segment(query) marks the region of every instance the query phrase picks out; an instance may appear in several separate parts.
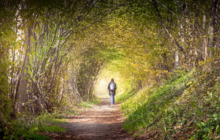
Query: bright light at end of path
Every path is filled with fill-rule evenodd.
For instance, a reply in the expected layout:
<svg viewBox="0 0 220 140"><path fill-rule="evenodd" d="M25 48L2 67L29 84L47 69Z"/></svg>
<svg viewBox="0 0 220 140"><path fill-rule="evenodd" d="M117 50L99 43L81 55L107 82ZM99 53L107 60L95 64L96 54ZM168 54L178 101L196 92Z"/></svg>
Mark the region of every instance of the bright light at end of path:
<svg viewBox="0 0 220 140"><path fill-rule="evenodd" d="M107 89L108 83L105 79L102 79L98 80L95 87L95 91L97 96L102 96L107 94Z"/></svg>
<svg viewBox="0 0 220 140"><path fill-rule="evenodd" d="M111 66L107 65L107 66L103 68L98 76L96 81L94 85L94 94L99 97L104 98L109 98L108 84L109 84L112 78L113 78L115 82L117 85L116 96L122 93L123 93L129 89L127 85L129 85L128 82L128 78L126 76L122 76L120 72L116 69L112 69Z"/></svg>
<svg viewBox="0 0 220 140"><path fill-rule="evenodd" d="M102 80L100 80L99 84L99 88L105 87L106 89L107 87L106 88L107 82L107 80L106 82L103 78Z"/></svg>

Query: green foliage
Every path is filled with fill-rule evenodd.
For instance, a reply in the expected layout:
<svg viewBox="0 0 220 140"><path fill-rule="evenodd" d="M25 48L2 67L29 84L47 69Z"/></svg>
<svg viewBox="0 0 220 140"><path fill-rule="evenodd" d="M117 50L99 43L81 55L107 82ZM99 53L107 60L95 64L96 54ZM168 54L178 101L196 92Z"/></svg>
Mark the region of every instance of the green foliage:
<svg viewBox="0 0 220 140"><path fill-rule="evenodd" d="M134 95L135 95L136 92L133 88L132 90L126 91L123 93L117 96L116 97L116 101L119 102L123 102L130 98Z"/></svg>
<svg viewBox="0 0 220 140"><path fill-rule="evenodd" d="M87 102L82 102L77 105L80 107L87 108L91 108L91 104L90 104Z"/></svg>
<svg viewBox="0 0 220 140"><path fill-rule="evenodd" d="M4 120L5 121L4 119L8 119L11 112L12 111L11 106L11 102L10 98L8 98L10 91L9 76L8 78L9 74L8 71L10 71L11 62L9 56L9 49L15 44L14 41L15 38L14 35L15 34L14 29L15 24L14 19L14 15L12 11L11 11L14 7L15 6L8 7L7 2L1 2L0 5L0 25L1 23L0 30L0 119ZM8 1L9 3L12 1ZM0 125L0 129L2 129L1 127Z"/></svg>
<svg viewBox="0 0 220 140"><path fill-rule="evenodd" d="M30 140L50 140L50 138L46 136L38 134L32 133L28 134L26 137L25 135L25 139Z"/></svg>
<svg viewBox="0 0 220 140"><path fill-rule="evenodd" d="M90 103L96 105L100 103L101 101L99 98L95 97L93 97L90 101Z"/></svg>
<svg viewBox="0 0 220 140"><path fill-rule="evenodd" d="M210 69L204 73L204 70L193 71L185 74L181 72L179 76L175 76L172 80L167 81L165 84L152 87L145 88L136 93L136 94L124 102L121 107L127 117L124 126L127 131L132 131L139 135L139 134L144 133L158 132L158 137L165 139L177 138L184 139L188 138L195 139L216 139L220 134L219 128L220 120L220 107L219 109L220 103L219 80L217 71L219 70L218 66L213 67L213 69ZM206 65L201 68L207 67Z"/></svg>
<svg viewBox="0 0 220 140"><path fill-rule="evenodd" d="M128 118L124 126L130 131L140 131L146 128L150 131L161 131L160 135L167 139L174 137L184 137L196 139L216 138L219 134L219 86L218 61L215 65L211 64L209 68L197 72L185 73L185 71L176 71L172 74L176 67L176 60L178 60L178 67L183 67L190 70L194 66L199 67L199 61L206 60L210 57L218 57L218 40L219 22L216 18L219 13L219 4L212 6L211 1L190 1L180 0L176 1L162 0L143 1L138 0L122 1L90 1L86 0L78 1L43 0L37 1L15 1L7 0L0 3L0 108L0 117L1 123L7 121L6 126L0 125L0 131L9 134L9 140L21 135L28 138L39 137L33 133L40 131L60 131L57 127L43 127L50 121L41 116L43 121L38 120L15 122L7 122L13 106L13 113L24 110L18 107L24 100L30 112L41 113L45 110L56 113L54 118L61 118L66 116L57 110L63 107L70 108L65 110L65 114L72 113L71 105L80 101L74 97L89 101L79 103L81 107L91 107L91 102L99 103L93 99L94 84L103 66L120 74L122 85L116 90L123 93L116 96L118 102L124 102L121 106ZM38 104L28 105L29 101L36 97L43 107L39 109ZM160 85L164 79L168 79L171 74L174 78ZM190 136L183 136L183 132L190 132ZM28 94L23 98L22 94ZM70 90L69 85L73 85ZM119 6L122 2L123 6Z"/></svg>
<svg viewBox="0 0 220 140"><path fill-rule="evenodd" d="M150 124L155 122L153 121L155 118L159 118L160 116L174 100L175 99L182 94L182 92L189 76L187 75L177 79L176 78L173 82L169 82L159 87L153 87L145 88L140 91L132 98L129 99L121 105L122 110L125 110L125 115L129 117L125 124L128 125L125 127L135 126L132 130L137 130L141 128L143 124L143 120L145 124Z"/></svg>
<svg viewBox="0 0 220 140"><path fill-rule="evenodd" d="M91 100L85 101L80 102L77 106L85 108L90 108L93 106L91 105L96 105L100 103L101 101L101 100L95 97L94 96Z"/></svg>
<svg viewBox="0 0 220 140"><path fill-rule="evenodd" d="M40 133L47 132L52 132L56 133L61 132L67 131L66 130L58 125L60 122L64 122L60 119L55 119L58 117L57 113L52 114L46 113L43 114L37 117L36 116L28 115L29 114L20 116L17 120L11 121L9 126L6 128L5 129L5 136L2 138L7 139L17 139L21 138L37 140L38 139L50 139L46 136Z"/></svg>

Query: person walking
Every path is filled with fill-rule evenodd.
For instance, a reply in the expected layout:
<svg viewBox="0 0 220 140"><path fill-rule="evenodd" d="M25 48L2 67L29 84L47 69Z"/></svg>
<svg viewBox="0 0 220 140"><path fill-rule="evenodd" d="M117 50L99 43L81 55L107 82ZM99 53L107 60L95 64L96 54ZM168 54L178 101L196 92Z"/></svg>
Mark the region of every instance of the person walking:
<svg viewBox="0 0 220 140"><path fill-rule="evenodd" d="M111 105L115 104L115 100L114 96L116 95L116 91L117 87L116 83L115 83L113 78L112 77L111 81L108 86L109 94L111 97Z"/></svg>

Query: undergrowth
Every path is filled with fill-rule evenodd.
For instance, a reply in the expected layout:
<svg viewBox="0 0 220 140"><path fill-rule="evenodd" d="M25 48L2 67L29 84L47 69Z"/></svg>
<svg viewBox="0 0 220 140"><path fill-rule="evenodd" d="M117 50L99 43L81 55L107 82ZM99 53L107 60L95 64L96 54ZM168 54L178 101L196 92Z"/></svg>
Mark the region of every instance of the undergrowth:
<svg viewBox="0 0 220 140"><path fill-rule="evenodd" d="M66 106L63 108L54 108L54 112L52 113L45 112L42 114L38 116L34 116L30 114L26 113L18 114L17 119L9 121L8 122L7 127L3 130L0 129L0 134L4 132L4 137L0 137L0 138L12 140L26 139L29 140L46 140L50 138L44 135L42 135L46 132L50 132L55 133L67 131L59 125L62 123L66 123L65 119L66 119L68 115L76 114L74 110L76 109L74 105L72 106ZM78 104L78 106L85 107L91 107L92 105L100 103L100 99L96 98L93 98L88 101L85 101Z"/></svg>
<svg viewBox="0 0 220 140"><path fill-rule="evenodd" d="M125 101L134 95L135 95L135 91L136 90L132 89L128 91L123 93L123 94L118 95L116 96L116 100L117 102L121 102Z"/></svg>
<svg viewBox="0 0 220 140"><path fill-rule="evenodd" d="M42 134L45 132L51 132L55 133L67 131L65 129L59 126L59 123L65 123L64 117L65 119L65 114L70 112L60 112L48 113L46 112L41 115L37 116L34 116L30 114L22 114L22 116L18 116L18 118L17 119L10 122L7 123L9 123L8 126L10 127L5 128L4 132L4 136L3 139L16 140L21 139L40 140L46 140L50 138Z"/></svg>
<svg viewBox="0 0 220 140"><path fill-rule="evenodd" d="M216 139L220 138L220 127L219 129L220 121L220 94L219 61L214 61L212 64L207 65L187 73L183 72L176 76L171 80L167 81L165 84L152 87L146 87L142 89L129 98L123 103L121 104L121 108L127 118L124 124L125 129L130 132L134 132L136 136L146 134L144 135L152 136L163 139ZM213 67L210 69L210 65Z"/></svg>
<svg viewBox="0 0 220 140"><path fill-rule="evenodd" d="M100 103L102 101L99 99L100 98L95 97L91 98L91 99L87 101L83 101L77 104L77 106L85 108L90 108L93 106L91 105L96 105Z"/></svg>

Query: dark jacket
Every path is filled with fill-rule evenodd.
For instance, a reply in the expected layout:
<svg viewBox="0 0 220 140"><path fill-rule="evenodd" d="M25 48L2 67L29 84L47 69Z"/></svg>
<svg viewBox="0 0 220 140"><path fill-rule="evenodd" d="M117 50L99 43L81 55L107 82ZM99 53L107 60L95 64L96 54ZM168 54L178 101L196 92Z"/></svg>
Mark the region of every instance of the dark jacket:
<svg viewBox="0 0 220 140"><path fill-rule="evenodd" d="M109 94L110 96L111 94L115 95L116 94L115 90L116 92L117 87L116 83L113 81L111 81L108 86ZM114 90L110 90L110 84L113 83L115 84L115 89Z"/></svg>

